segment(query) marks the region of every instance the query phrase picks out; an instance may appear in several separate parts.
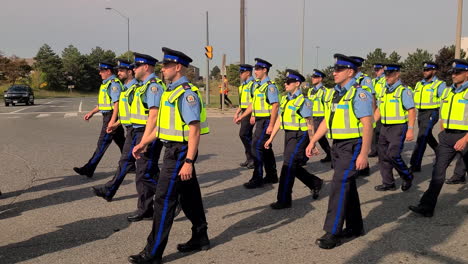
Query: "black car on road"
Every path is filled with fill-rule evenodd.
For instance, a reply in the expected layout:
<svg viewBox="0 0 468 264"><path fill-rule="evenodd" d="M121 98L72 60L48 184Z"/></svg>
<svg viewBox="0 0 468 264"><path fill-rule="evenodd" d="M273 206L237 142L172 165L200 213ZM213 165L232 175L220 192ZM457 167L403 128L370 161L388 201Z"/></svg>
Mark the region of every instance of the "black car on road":
<svg viewBox="0 0 468 264"><path fill-rule="evenodd" d="M34 103L34 94L32 88L26 85L14 85L10 87L4 93L4 98L5 106L9 106L11 103L14 107L17 103L24 103L27 105L33 105Z"/></svg>

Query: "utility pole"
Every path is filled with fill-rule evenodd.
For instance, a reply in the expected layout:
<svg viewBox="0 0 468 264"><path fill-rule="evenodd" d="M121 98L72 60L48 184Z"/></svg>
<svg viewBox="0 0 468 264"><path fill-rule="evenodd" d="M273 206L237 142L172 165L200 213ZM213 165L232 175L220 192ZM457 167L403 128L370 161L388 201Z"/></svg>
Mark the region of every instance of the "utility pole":
<svg viewBox="0 0 468 264"><path fill-rule="evenodd" d="M210 71L209 73L210 68L209 63L210 59L208 57L206 60L206 77L205 96L206 96L205 100L205 104L208 105L210 102L210 91L209 87L210 75ZM209 28L208 11L206 11L206 46L209 46Z"/></svg>
<svg viewBox="0 0 468 264"><path fill-rule="evenodd" d="M316 46L316 69L319 69L318 59L319 51L319 46Z"/></svg>
<svg viewBox="0 0 468 264"><path fill-rule="evenodd" d="M458 0L457 24L456 33L455 52L455 59L460 59L461 51L461 43L462 23L462 14L463 4L463 0Z"/></svg>
<svg viewBox="0 0 468 264"><path fill-rule="evenodd" d="M301 59L300 70L301 74L304 74L304 36L305 18L305 0L303 0L302 13L302 27L301 44L301 55L300 53Z"/></svg>
<svg viewBox="0 0 468 264"><path fill-rule="evenodd" d="M245 0L240 0L240 63L243 64L245 63Z"/></svg>

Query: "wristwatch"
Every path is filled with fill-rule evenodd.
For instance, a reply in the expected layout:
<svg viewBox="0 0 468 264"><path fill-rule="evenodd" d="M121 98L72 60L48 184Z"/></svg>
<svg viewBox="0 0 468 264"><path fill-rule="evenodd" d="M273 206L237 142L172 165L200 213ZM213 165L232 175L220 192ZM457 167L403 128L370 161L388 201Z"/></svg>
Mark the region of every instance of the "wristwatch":
<svg viewBox="0 0 468 264"><path fill-rule="evenodd" d="M414 129L414 127L412 126L408 126L408 129Z"/></svg>
<svg viewBox="0 0 468 264"><path fill-rule="evenodd" d="M193 164L194 162L194 160L187 158L185 159L185 163Z"/></svg>

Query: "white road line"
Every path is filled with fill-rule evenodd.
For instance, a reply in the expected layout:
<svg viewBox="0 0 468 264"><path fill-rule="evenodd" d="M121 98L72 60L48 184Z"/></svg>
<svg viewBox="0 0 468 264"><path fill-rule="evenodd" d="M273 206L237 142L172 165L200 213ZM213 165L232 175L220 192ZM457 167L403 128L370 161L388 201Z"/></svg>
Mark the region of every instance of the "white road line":
<svg viewBox="0 0 468 264"><path fill-rule="evenodd" d="M14 116L10 117L6 117L9 119L16 119L21 117L19 116Z"/></svg>
<svg viewBox="0 0 468 264"><path fill-rule="evenodd" d="M15 115L19 115L36 114L60 114L73 113L77 113L75 112L67 112L63 111L61 112L31 112L15 113L0 113L0 115L8 115L12 114Z"/></svg>
<svg viewBox="0 0 468 264"><path fill-rule="evenodd" d="M29 108L22 108L20 109L19 109L15 111L9 112L12 113L17 113L23 110L27 109Z"/></svg>
<svg viewBox="0 0 468 264"><path fill-rule="evenodd" d="M75 117L79 116L78 115L78 113L74 112L76 113L66 113L64 116L64 118Z"/></svg>
<svg viewBox="0 0 468 264"><path fill-rule="evenodd" d="M82 100L81 98L78 110L79 113L82 112Z"/></svg>
<svg viewBox="0 0 468 264"><path fill-rule="evenodd" d="M37 118L42 118L50 116L50 114L39 114L39 115L35 117Z"/></svg>
<svg viewBox="0 0 468 264"><path fill-rule="evenodd" d="M45 103L46 104L50 104L55 101L50 101Z"/></svg>

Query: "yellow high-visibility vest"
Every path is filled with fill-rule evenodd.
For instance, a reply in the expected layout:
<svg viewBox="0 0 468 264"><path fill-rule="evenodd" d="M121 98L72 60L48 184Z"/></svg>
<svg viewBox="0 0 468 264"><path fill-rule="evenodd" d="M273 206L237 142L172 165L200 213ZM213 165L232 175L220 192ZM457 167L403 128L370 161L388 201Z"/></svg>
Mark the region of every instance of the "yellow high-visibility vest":
<svg viewBox="0 0 468 264"><path fill-rule="evenodd" d="M138 82L133 83L128 89L122 92L121 93L119 99L119 119L121 124L125 125L129 125L131 124L130 117L130 104L129 100L131 95L134 94L135 88L136 90L138 86Z"/></svg>
<svg viewBox="0 0 468 264"><path fill-rule="evenodd" d="M381 118L380 120L382 124L405 124L408 120L408 112L403 106L402 98L402 94L406 87L400 84L393 92L387 93L387 86L382 90L378 96L377 101L378 107L380 112Z"/></svg>
<svg viewBox="0 0 468 264"><path fill-rule="evenodd" d="M267 81L259 87L258 87L254 90L254 94L252 106L253 111L252 114L255 117L269 117L271 114L272 105L268 102L267 97L268 86L272 84L274 84L275 83L271 81Z"/></svg>
<svg viewBox="0 0 468 264"><path fill-rule="evenodd" d="M146 95L147 90L150 84L156 83L162 86L164 91L166 88L165 84L158 78L154 77L149 79L148 81L136 89L134 93L134 98L130 107L130 123L138 125L146 125L148 117L149 111L147 104L143 100L143 96L147 96ZM155 86L151 89L158 89Z"/></svg>
<svg viewBox="0 0 468 264"><path fill-rule="evenodd" d="M305 118L300 115L299 111L306 100L302 94L293 99L289 100L288 95L283 96L280 105L280 128L284 130L303 131L307 131L307 123Z"/></svg>
<svg viewBox="0 0 468 264"><path fill-rule="evenodd" d="M239 101L240 107L241 109L245 109L249 106L252 101L252 94L251 89L252 89L255 82L256 81L252 80L245 84L241 84L238 89L239 93Z"/></svg>
<svg viewBox="0 0 468 264"><path fill-rule="evenodd" d="M450 129L468 131L468 89L462 92L458 93L454 93L452 87L447 87L444 91L441 98L441 103L440 116L443 122L443 127L446 129Z"/></svg>
<svg viewBox="0 0 468 264"><path fill-rule="evenodd" d="M319 88L315 94L311 94L314 89L313 87L309 89L308 93L308 97L309 99L312 103L312 113L314 117L322 117L325 115L324 108L323 100L323 96L328 89L323 86Z"/></svg>
<svg viewBox="0 0 468 264"><path fill-rule="evenodd" d="M418 109L435 109L440 107L440 99L437 93L437 88L444 82L438 79L429 84L423 85L421 81L416 84L414 92L414 97L415 107Z"/></svg>
<svg viewBox="0 0 468 264"><path fill-rule="evenodd" d="M98 108L99 110L108 111L113 110L113 104L108 90L112 83L118 83L121 87L123 86L121 82L118 78L114 78L110 79L106 82L100 85L100 88L98 96Z"/></svg>

